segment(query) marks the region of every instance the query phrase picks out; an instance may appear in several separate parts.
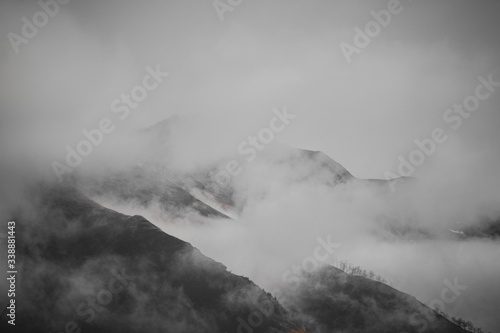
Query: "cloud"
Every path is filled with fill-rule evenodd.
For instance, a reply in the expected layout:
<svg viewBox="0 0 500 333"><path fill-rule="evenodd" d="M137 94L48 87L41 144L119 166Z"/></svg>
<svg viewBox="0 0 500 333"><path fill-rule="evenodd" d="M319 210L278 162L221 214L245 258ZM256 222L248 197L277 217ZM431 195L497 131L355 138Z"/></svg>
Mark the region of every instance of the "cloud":
<svg viewBox="0 0 500 333"><path fill-rule="evenodd" d="M285 105L298 119L276 139L294 146L323 151L360 178L382 178L385 171L397 168L397 157L414 149L414 140L428 136L434 127L443 126L442 113L474 91L478 75L489 75L500 81L498 55L498 4L450 0L437 3L412 2L370 46L349 65L338 48L341 42L352 37L354 27L370 20L370 11L387 7L387 1L354 4L348 0L335 2L267 1L246 2L221 23L210 2L198 3L153 1L147 6L116 1L101 3L71 1L16 55L5 37L0 48L0 140L2 197L1 218L9 219L10 208L19 204L25 184L55 177L50 163L66 159L65 146L75 147L84 137L81 130L95 128L105 116L115 121L116 129L74 172L90 176L106 174L108 168L125 170L138 163L147 151L169 151L165 162L177 172L199 172L237 155L238 144L267 125L273 108ZM422 300L432 294L440 279L424 280L425 274L455 275L452 257L426 249L439 245L449 252L456 244L441 240L397 243L381 221L399 221L402 225L437 230L475 223L480 215L498 217L499 115L497 110L500 94L496 93L457 132L447 132L451 138L418 170L419 183L410 191L398 187L397 195L387 197L373 187L353 184L330 188L322 183L332 180L322 173L305 181L305 176L318 170L306 163L294 169L281 164L270 147L233 182L238 194L247 200L239 222L212 221L202 225L166 223L158 220L158 208L150 205L155 223L194 244L235 271L250 276L263 285L272 285L289 266L311 254L316 236L332 234L342 245L339 254L393 280ZM485 241L466 242L470 255L461 266L483 274L470 273L471 287L463 308L453 310L467 315L480 294L484 305L494 302L485 290L492 287L495 262L496 244ZM111 110L111 103L143 80L145 66L159 64L171 75L122 123ZM40 9L37 3L3 1L0 12L0 30L20 32L23 16L30 17ZM139 131L175 114L182 115L169 142L158 145L154 137ZM477 310L470 317L497 328ZM130 204L127 211L149 212ZM488 262L475 266L480 258L486 258Z"/></svg>

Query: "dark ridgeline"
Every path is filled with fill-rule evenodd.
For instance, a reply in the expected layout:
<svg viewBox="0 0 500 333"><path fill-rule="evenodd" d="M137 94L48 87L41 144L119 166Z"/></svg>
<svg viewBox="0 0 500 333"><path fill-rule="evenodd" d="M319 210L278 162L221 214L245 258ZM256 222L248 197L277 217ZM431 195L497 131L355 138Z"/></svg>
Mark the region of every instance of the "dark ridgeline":
<svg viewBox="0 0 500 333"><path fill-rule="evenodd" d="M38 189L36 196L43 198L36 216L29 214L18 219L18 258L23 258L19 274L17 301L16 328L18 332L64 332L67 324L71 330L88 332L236 332L240 323L237 318L247 318L249 314L257 309L256 304L273 304L273 315L264 318L263 322L254 332L268 332L299 328L275 299L246 278L234 275L227 271L226 267L203 255L191 245L165 233L140 216L127 216L105 208L68 188L53 189ZM87 306L86 296L105 302ZM122 289L120 279L115 276L121 276L125 281ZM71 322L75 322L79 326L75 328Z"/></svg>
<svg viewBox="0 0 500 333"><path fill-rule="evenodd" d="M254 332L258 333L271 332L395 332L465 332L411 297L381 283L361 277L352 276L332 267L327 267L307 276L295 292L287 293L282 304L248 279L228 272L225 266L203 255L191 245L165 233L141 216L127 216L105 208L93 202L72 188L39 186L31 194L37 204L18 214L18 257L21 261L18 285L16 323L17 332L147 332ZM416 312L430 318L425 329L413 323L409 316ZM249 325L249 315L257 313L251 320L254 327Z"/></svg>

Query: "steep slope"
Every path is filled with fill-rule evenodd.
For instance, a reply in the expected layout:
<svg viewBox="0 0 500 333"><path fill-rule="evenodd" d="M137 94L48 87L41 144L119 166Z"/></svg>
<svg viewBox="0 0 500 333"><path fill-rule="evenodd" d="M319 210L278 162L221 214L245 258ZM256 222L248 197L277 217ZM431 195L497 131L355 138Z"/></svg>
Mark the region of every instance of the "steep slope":
<svg viewBox="0 0 500 333"><path fill-rule="evenodd" d="M18 214L18 257L21 261L18 276L16 326L17 332L146 332L236 332L259 306L267 307L272 313L268 316L252 319L259 324L253 332L286 331L299 328L286 314L276 300L246 278L230 274L223 265L204 256L190 245L163 232L140 216L126 216L99 206L70 189L38 189L34 196L43 198L33 211Z"/></svg>
<svg viewBox="0 0 500 333"><path fill-rule="evenodd" d="M173 174L166 168L154 165L140 166L138 165L128 170L123 170L114 172L105 176L84 177L83 179L73 180L78 182L80 188L89 195L93 197L105 196L126 204L131 203L145 208L153 204L157 203L164 212L169 212L172 218L184 215L186 211L195 212L201 216L215 218L228 218L228 216L199 200L191 194L178 176Z"/></svg>
<svg viewBox="0 0 500 333"><path fill-rule="evenodd" d="M465 332L411 297L383 284L360 277L348 275L333 267L326 267L307 275L297 290L288 294L281 305L276 299L246 278L232 274L221 264L204 256L189 244L165 233L140 216L127 216L102 207L69 188L40 188L32 192L33 198L43 198L34 205L17 214L19 271L16 298L16 326L17 332L185 332L292 332L296 333L351 332L454 332L461 333ZM13 326L7 326L7 332L13 331ZM1 323L6 323L4 312Z"/></svg>
<svg viewBox="0 0 500 333"><path fill-rule="evenodd" d="M368 332L379 333L388 332L429 333L433 332L448 333L466 333L466 331L460 328L424 305L411 296L396 290L385 284L359 276L350 275L337 268L329 266L312 273L306 273L296 291L289 293L284 302L292 314L306 322L311 323L318 332L332 333L337 332Z"/></svg>
<svg viewBox="0 0 500 333"><path fill-rule="evenodd" d="M327 155L320 151L314 151L304 150L298 149L298 158L292 159L290 164L293 166L297 165L298 166L308 163L312 165L310 176L316 175L318 174L325 173L329 176L324 178L329 179L329 184L333 185L340 183L345 182L354 178L352 174L344 167L339 163L335 161Z"/></svg>
<svg viewBox="0 0 500 333"><path fill-rule="evenodd" d="M193 211L203 216L211 218L237 218L239 212L243 209L247 193L241 188L236 190L231 178L226 182L219 176L225 169L228 161L222 161L213 167L206 169L202 168L196 172L182 173L172 170L166 165L145 159L133 167L100 176L78 178L74 181L79 183L91 197L107 196L126 204L131 202L146 207L156 203L165 212L169 212L173 218L182 216L188 211ZM355 179L343 166L321 152L298 149L281 145L279 154L274 157L274 152L263 154L261 161L279 170L289 171L293 177L289 182L316 182L333 186ZM252 177L253 165L246 165L244 161L240 159L240 163Z"/></svg>

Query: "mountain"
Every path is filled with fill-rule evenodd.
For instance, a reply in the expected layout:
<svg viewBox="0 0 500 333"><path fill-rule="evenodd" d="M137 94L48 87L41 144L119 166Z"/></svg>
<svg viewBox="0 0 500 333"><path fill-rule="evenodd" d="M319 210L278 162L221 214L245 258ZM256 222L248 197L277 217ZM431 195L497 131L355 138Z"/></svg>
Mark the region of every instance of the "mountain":
<svg viewBox="0 0 500 333"><path fill-rule="evenodd" d="M178 175L171 173L168 169L156 166L140 166L138 165L130 169L119 171L115 171L104 176L98 176L75 180L73 182L79 184L78 187L93 197L105 196L114 198L117 202L129 203L133 201L135 205L147 207L154 203L158 203L162 210L170 213L171 219L182 215L187 210L193 210L202 216L214 218L228 218L225 214L201 201L188 192L191 191L184 185Z"/></svg>
<svg viewBox="0 0 500 333"><path fill-rule="evenodd" d="M30 192L32 205L27 205L13 217L17 224L17 255L19 259L16 299L16 332L171 332L175 333L192 332L288 332L293 333L348 332L465 332L410 297L380 283L365 278L352 276L332 267L326 267L308 275L297 290L290 293L280 302L248 279L228 272L225 266L205 256L188 243L165 233L142 217L124 215L98 205L70 187L40 186ZM427 315L433 320L429 328L423 331L411 325L411 313ZM4 311L1 323L6 323Z"/></svg>
<svg viewBox="0 0 500 333"><path fill-rule="evenodd" d="M34 191L35 198L42 198L30 213L21 213L15 219L18 225L18 257L22 261L18 266L16 328L18 332L131 332L236 332L259 306L271 309L272 313L263 318L255 332L286 332L300 329L275 299L248 279L232 274L221 264L206 257L189 244L165 233L140 216L127 216L99 206L73 190L67 188L49 189L45 188Z"/></svg>
<svg viewBox="0 0 500 333"><path fill-rule="evenodd" d="M313 323L315 331L319 333L328 332L376 333L386 332L429 333L433 332L450 333L464 333L469 332L458 327L408 294L403 293L383 283L359 276L352 275L332 266L328 266L311 273L304 273L303 277L293 293L288 293L283 302L295 318L300 318L307 323Z"/></svg>
<svg viewBox="0 0 500 333"><path fill-rule="evenodd" d="M485 217L480 219L478 223L474 225L466 227L460 228L460 230L452 230L458 238L463 239L485 238L496 239L500 238L500 219L493 219L489 217Z"/></svg>

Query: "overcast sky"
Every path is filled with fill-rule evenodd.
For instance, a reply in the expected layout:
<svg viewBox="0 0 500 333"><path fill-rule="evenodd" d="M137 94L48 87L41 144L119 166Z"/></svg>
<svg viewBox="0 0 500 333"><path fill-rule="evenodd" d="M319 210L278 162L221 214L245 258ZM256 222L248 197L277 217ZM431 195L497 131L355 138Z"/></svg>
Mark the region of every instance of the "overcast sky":
<svg viewBox="0 0 500 333"><path fill-rule="evenodd" d="M22 36L23 15L32 22L32 16L41 9L35 1L2 0L0 13L0 57L1 141L17 142L6 149L15 155L26 153L33 155L42 152L40 165L49 168L51 159L64 157L66 144L75 145L81 138L81 129L95 127L101 118L113 115L110 110L111 102L140 82L145 74L145 67L158 65L171 75L119 126L118 131L150 125L170 115L194 113L209 115L222 120L207 132L230 132L231 122L223 121L229 114L255 120L250 126L239 129L238 136L226 138L235 145L266 124L274 107L288 106L289 111L297 115L296 121L279 136L279 140L298 147L323 151L345 166L355 175L364 178L383 178L384 172L397 170L399 155L407 156L415 147L413 140L427 138L435 127L442 127L450 137L419 170L424 170L440 159L454 159L458 164L463 156L475 154L474 159L488 158L488 166L498 163L500 134L499 92L480 104L478 110L455 131L442 118L445 110L474 92L479 74L500 81L499 57L500 5L497 1L434 1L402 0L401 10L377 36L348 63L339 45L343 42L353 44L356 26L363 28L373 18L369 11L386 9L389 1L244 1L232 11L225 12L221 21L211 1L73 1L60 7L60 11L15 53L8 37L9 31ZM210 133L200 133L199 140Z"/></svg>
<svg viewBox="0 0 500 333"><path fill-rule="evenodd" d="M434 129L441 128L448 138L415 172L414 176L444 181L431 198L424 198L424 206L431 202L455 214L486 203L498 207L500 182L500 88L491 94L456 130L442 119L446 110L476 92L479 75L500 83L500 2L496 0L401 0L400 12L348 62L340 46L344 43L354 44L355 27L361 28L374 19L370 12L387 9L389 0L317 0L245 0L220 18L211 0L165 1L74 0L59 7L59 11L25 43L13 47L8 34L23 35L24 16L29 22L41 8L36 1L0 0L0 179L3 191L9 191L16 182L36 173L54 175L50 164L55 160L64 162L66 144L74 148L83 137L82 130L96 128L103 118L110 118L116 127L92 156L104 156L113 150L127 151L131 146L129 134L173 115L194 115L195 123L177 142L178 150L185 149L205 160L212 154L235 153L240 142L269 124L273 110L286 108L297 117L284 131L276 135L276 140L296 147L323 151L359 178L383 178L387 171L397 174L399 156L407 157L416 147L413 140L429 138ZM484 288L471 291L467 303L478 309L472 318L489 327L500 327L491 314L498 301L490 286L497 285L497 245L466 243L465 265L457 264L444 256L429 262L434 250L423 244L395 248L370 244L363 238L364 243L342 244L353 261L384 272L399 271L402 289L426 301L440 292L441 284L418 285L424 276L443 269L443 262L469 268L483 260L487 269L483 277L472 276L471 281ZM143 82L147 65L170 73L124 121L110 109L113 101ZM200 235L188 229L180 232L209 255L230 265L235 257L227 258L198 239ZM283 218L281 206L276 205L250 218L261 222L254 231L257 235L275 215ZM280 223L317 212L305 204L307 192ZM330 212L328 198L311 205L314 209L324 202L325 220L340 212ZM308 227L295 219L299 241ZM370 202L361 201L356 210L361 212ZM288 225L276 224L277 233ZM13 195L1 194L5 201ZM313 244L303 245L307 252Z"/></svg>

